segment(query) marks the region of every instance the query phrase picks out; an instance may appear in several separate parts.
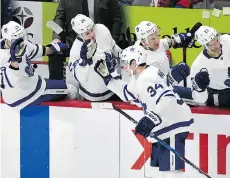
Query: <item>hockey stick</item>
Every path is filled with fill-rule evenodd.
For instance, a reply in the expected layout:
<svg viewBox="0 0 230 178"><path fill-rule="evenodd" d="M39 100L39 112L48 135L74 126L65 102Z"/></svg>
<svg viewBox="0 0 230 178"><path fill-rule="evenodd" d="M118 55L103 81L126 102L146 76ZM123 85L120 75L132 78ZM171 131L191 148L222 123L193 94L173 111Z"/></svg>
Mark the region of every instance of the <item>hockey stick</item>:
<svg viewBox="0 0 230 178"><path fill-rule="evenodd" d="M183 49L183 62L187 64L187 48L191 48L194 42L194 39L191 40L191 41L186 44L184 44ZM200 27L201 25L202 27L202 23L199 22L195 24L189 32L190 34L191 32L192 38L194 38L195 33ZM187 87L187 79L185 79L184 82L184 87Z"/></svg>
<svg viewBox="0 0 230 178"><path fill-rule="evenodd" d="M63 28L61 28L58 24L53 21L49 21L46 23L46 27L50 28L52 30L58 35L60 36L64 43L66 40L66 34L64 32ZM63 62L63 79L66 79L66 68L67 64L65 59Z"/></svg>
<svg viewBox="0 0 230 178"><path fill-rule="evenodd" d="M151 136L159 142L159 143L172 152L182 160L198 171L200 173L204 175L208 178L211 178L211 176L210 176L204 172L193 163L186 158L174 149L171 147L165 142L158 137L153 134ZM138 122L125 112L119 108L114 105L112 105L113 109L120 113L121 114L136 125L138 124Z"/></svg>
<svg viewBox="0 0 230 178"><path fill-rule="evenodd" d="M152 134L151 136L159 142L159 143L172 152L181 159L195 169L201 174L205 175L207 178L211 178L211 176L210 176L204 172L193 163L186 158L174 149L171 147L166 143L158 137ZM125 117L130 121L136 125L138 124L138 122L125 112L116 106L110 103L91 103L92 107L92 108L103 109L101 108L108 109L113 109L121 114Z"/></svg>

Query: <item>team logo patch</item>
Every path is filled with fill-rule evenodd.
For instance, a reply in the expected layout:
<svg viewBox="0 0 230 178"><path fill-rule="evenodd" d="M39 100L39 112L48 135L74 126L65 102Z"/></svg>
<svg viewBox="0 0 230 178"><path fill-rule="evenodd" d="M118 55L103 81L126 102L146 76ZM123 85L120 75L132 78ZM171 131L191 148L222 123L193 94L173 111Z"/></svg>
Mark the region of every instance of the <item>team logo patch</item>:
<svg viewBox="0 0 230 178"><path fill-rule="evenodd" d="M87 20L84 19L82 19L81 22L83 23Z"/></svg>
<svg viewBox="0 0 230 178"><path fill-rule="evenodd" d="M135 51L135 48L131 47L133 48L130 48L130 51L133 52Z"/></svg>

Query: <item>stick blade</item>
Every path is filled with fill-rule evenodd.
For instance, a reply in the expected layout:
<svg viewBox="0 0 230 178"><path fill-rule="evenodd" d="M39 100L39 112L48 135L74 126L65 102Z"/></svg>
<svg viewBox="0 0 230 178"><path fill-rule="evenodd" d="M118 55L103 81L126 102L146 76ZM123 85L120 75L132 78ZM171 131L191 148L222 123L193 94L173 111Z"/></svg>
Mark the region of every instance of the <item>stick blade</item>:
<svg viewBox="0 0 230 178"><path fill-rule="evenodd" d="M60 34L63 30L58 24L53 21L49 21L46 23L46 27L47 27L53 30L56 34Z"/></svg>

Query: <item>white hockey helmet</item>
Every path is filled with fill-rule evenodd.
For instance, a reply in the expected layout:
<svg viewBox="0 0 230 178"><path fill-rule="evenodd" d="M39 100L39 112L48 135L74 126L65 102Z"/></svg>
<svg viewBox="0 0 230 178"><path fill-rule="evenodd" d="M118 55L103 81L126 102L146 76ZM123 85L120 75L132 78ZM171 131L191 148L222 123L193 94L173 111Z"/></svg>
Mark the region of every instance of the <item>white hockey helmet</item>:
<svg viewBox="0 0 230 178"><path fill-rule="evenodd" d="M129 70L130 68L131 63L134 59L136 62L136 66L133 70L132 68L133 72L139 65L146 63L146 60L147 56L146 51L142 46L138 45L132 45L134 46L130 46L123 50L121 56L122 65L128 65Z"/></svg>
<svg viewBox="0 0 230 178"><path fill-rule="evenodd" d="M205 46L216 37L218 37L218 33L217 32L214 28L207 26L201 26L195 33L195 37L198 43L201 45Z"/></svg>
<svg viewBox="0 0 230 178"><path fill-rule="evenodd" d="M79 14L75 16L71 21L72 28L77 34L81 36L84 33L93 28L95 24L94 23L90 18L82 14Z"/></svg>
<svg viewBox="0 0 230 178"><path fill-rule="evenodd" d="M152 34L156 32L158 30L158 26L155 24L149 21L141 21L135 28L135 32L138 40L140 41L144 40L144 41L148 42L148 41L147 37Z"/></svg>
<svg viewBox="0 0 230 178"><path fill-rule="evenodd" d="M19 24L13 21L8 22L7 24L3 25L2 30L2 36L4 40L8 40L8 41L12 42L17 39L21 38L25 38L26 34L26 32L24 28L25 27L23 27Z"/></svg>

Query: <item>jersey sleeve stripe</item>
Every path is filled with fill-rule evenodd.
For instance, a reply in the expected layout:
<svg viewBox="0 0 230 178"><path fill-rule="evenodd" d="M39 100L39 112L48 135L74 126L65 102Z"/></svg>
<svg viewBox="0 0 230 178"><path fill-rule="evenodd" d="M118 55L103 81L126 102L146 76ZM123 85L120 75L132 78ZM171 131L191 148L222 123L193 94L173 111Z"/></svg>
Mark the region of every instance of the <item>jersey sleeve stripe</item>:
<svg viewBox="0 0 230 178"><path fill-rule="evenodd" d="M175 97L171 90L167 90L163 92L156 101L156 104L158 104L158 103L163 96L166 96L166 93L169 97L169 93L170 94Z"/></svg>
<svg viewBox="0 0 230 178"><path fill-rule="evenodd" d="M11 84L6 72L6 70L4 70L4 75L5 79L8 84L9 87L12 88L13 88L13 85Z"/></svg>
<svg viewBox="0 0 230 178"><path fill-rule="evenodd" d="M133 101L137 103L139 103L139 100L133 95L135 94L132 94L129 90L128 92L127 86L126 84L123 90L124 98L125 96L126 101ZM128 96L132 97L130 98L132 99L128 99Z"/></svg>
<svg viewBox="0 0 230 178"><path fill-rule="evenodd" d="M26 52L26 46L23 50L23 51L20 56L24 56Z"/></svg>
<svg viewBox="0 0 230 178"><path fill-rule="evenodd" d="M76 74L75 69L73 69L74 77L79 83L80 83L78 79Z"/></svg>
<svg viewBox="0 0 230 178"><path fill-rule="evenodd" d="M28 56L29 59L33 54L34 50L34 48Z"/></svg>
<svg viewBox="0 0 230 178"><path fill-rule="evenodd" d="M39 48L40 47L36 44L35 43L36 49L36 50L34 54L30 57L29 56L29 60L34 59L32 58L36 58L34 57L38 54Z"/></svg>

